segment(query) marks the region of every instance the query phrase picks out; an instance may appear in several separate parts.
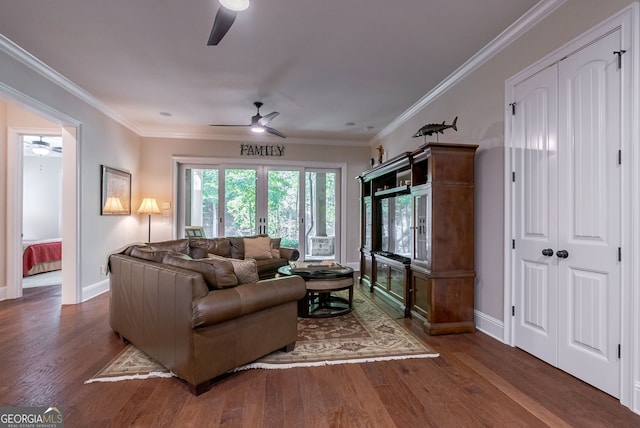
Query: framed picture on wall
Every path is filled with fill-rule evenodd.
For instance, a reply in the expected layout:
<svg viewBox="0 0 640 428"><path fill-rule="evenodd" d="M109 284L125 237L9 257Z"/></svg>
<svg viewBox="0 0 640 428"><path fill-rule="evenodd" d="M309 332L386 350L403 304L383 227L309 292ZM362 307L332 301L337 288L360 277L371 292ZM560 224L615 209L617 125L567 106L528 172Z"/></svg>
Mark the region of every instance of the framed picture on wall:
<svg viewBox="0 0 640 428"><path fill-rule="evenodd" d="M131 173L106 166L101 165L101 215L131 215Z"/></svg>

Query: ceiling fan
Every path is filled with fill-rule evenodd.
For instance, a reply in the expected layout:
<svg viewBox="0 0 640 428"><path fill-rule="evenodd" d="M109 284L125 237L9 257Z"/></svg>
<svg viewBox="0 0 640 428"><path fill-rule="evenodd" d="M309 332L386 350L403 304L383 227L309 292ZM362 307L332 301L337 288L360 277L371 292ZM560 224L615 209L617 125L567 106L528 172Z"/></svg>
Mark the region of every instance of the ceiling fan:
<svg viewBox="0 0 640 428"><path fill-rule="evenodd" d="M235 20L238 12L245 10L249 7L249 0L219 0L221 5L216 14L211 32L208 41L207 46L214 46L219 44L219 43L226 34Z"/></svg>
<svg viewBox="0 0 640 428"><path fill-rule="evenodd" d="M31 150L35 155L42 156L47 156L51 152L62 153L62 147L53 146L48 142L43 140L41 135L38 140L31 141L26 143L31 146Z"/></svg>
<svg viewBox="0 0 640 428"><path fill-rule="evenodd" d="M275 111L263 116L260 113L260 109L264 104L261 102L257 101L253 103L257 110L257 114L251 117L251 123L247 125L237 125L217 124L213 124L209 126L240 127L250 127L253 132L260 133L267 132L274 135L278 136L282 138L286 138L286 135L279 131L271 127L267 126L275 117L279 115L279 112Z"/></svg>

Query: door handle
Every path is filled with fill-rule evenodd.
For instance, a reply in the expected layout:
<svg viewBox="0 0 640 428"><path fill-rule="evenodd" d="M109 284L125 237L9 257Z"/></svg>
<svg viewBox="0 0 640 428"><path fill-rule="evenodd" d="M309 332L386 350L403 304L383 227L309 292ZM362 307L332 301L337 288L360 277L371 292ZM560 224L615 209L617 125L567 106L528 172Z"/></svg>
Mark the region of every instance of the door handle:
<svg viewBox="0 0 640 428"><path fill-rule="evenodd" d="M543 249L541 254L548 257L553 255L554 253L555 252L551 249L550 248L546 249Z"/></svg>
<svg viewBox="0 0 640 428"><path fill-rule="evenodd" d="M560 250L556 252L556 256L559 258L568 258L569 254L568 251L564 250Z"/></svg>

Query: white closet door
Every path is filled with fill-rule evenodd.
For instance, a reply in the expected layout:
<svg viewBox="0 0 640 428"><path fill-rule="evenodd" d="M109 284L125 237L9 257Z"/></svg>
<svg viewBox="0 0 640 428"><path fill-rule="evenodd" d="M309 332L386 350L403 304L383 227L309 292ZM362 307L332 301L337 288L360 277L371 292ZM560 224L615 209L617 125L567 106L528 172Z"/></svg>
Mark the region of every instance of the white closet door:
<svg viewBox="0 0 640 428"><path fill-rule="evenodd" d="M621 281L618 248L620 244L620 199L621 177L618 155L621 144L620 135L621 71L614 51L620 51L620 31L616 31L563 60L559 65L559 140L559 240L557 249L568 252L567 258L557 258L559 293L558 297L559 355L558 367L616 397L619 393L620 361L617 354L620 341L620 319L619 314Z"/></svg>
<svg viewBox="0 0 640 428"><path fill-rule="evenodd" d="M558 162L556 138L557 124L557 68L555 65L545 69L516 86L516 114L513 118L514 146L513 155L516 177L514 193L515 213L514 223L515 227L515 316L514 331L515 345L555 366L557 365L557 301L557 260L555 256L558 239L557 213L558 209Z"/></svg>
<svg viewBox="0 0 640 428"><path fill-rule="evenodd" d="M515 266L514 304L515 308L514 344L524 350L616 397L620 394L620 361L619 357L621 273L619 258L621 209L621 171L618 156L621 145L621 72L615 51L620 51L620 31L614 31L515 86L516 112L512 122L514 142L512 153L516 179L514 184Z"/></svg>

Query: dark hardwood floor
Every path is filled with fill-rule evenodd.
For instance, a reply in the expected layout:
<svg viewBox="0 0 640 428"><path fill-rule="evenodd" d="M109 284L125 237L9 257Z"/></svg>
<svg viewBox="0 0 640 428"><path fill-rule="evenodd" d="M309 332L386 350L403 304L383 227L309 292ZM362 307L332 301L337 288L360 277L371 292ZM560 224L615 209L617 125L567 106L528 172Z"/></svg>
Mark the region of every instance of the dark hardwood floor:
<svg viewBox="0 0 640 428"><path fill-rule="evenodd" d="M419 325L409 320L399 320L442 356L436 358L278 370L251 370L240 372L214 384L210 391L197 397L190 394L186 385L175 379L130 380L112 383L83 384L125 347L108 326L108 295L102 295L83 304L60 306L60 286L26 289L22 299L0 302L0 406L63 406L66 427L122 427L126 426L229 427L471 427L485 426L506 427L574 426L579 427L640 427L640 417L621 405L617 400L515 348L504 345L481 333L431 337L422 333Z"/></svg>

